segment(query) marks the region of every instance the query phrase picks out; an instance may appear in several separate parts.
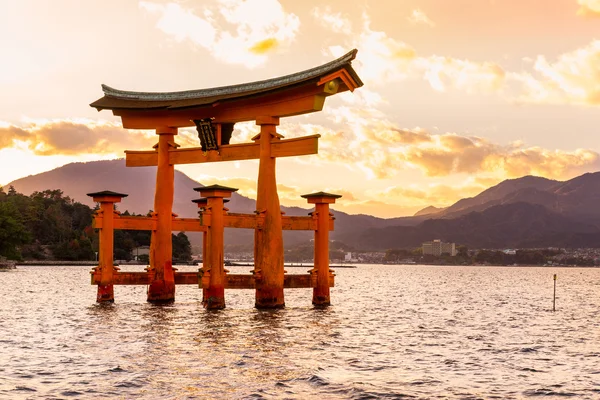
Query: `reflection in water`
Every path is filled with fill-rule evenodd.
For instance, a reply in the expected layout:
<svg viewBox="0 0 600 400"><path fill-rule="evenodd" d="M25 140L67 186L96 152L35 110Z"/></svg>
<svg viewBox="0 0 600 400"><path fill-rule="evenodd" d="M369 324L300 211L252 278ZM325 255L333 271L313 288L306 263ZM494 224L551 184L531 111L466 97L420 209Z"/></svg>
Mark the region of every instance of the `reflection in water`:
<svg viewBox="0 0 600 400"><path fill-rule="evenodd" d="M493 268L401 266L364 266L338 271L332 295L333 306L325 309L312 308L310 290L286 290L286 309L263 311L255 310L252 291L227 291L227 309L207 312L201 305L201 291L194 287L178 287L176 303L158 306L145 303L144 287L117 287L115 304L95 305L95 287L88 285L88 268L48 268L28 267L0 276L8 292L0 303L0 399L77 397L82 398L307 398L522 398L538 396L588 398L599 398L600 353L596 347L600 325L600 269ZM558 311L552 313L552 274L558 273L561 278L557 294Z"/></svg>

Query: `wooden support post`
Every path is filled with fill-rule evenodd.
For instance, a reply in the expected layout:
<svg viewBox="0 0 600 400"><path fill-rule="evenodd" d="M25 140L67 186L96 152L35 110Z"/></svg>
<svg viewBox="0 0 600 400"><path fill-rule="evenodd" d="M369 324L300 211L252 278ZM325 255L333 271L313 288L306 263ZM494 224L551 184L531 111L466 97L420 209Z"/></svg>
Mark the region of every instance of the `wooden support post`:
<svg viewBox="0 0 600 400"><path fill-rule="evenodd" d="M257 139L260 144L260 156L257 189L257 199L256 203L257 213L265 215L263 229L255 229L255 263L254 272L256 284L255 308L281 308L285 307L284 294L284 260L281 209L276 184L276 159L271 152L272 141L277 141L280 137L276 132L276 127L279 123L279 118L273 117L258 117L255 123L261 127L260 135Z"/></svg>
<svg viewBox="0 0 600 400"><path fill-rule="evenodd" d="M202 291L203 294L202 299L202 304L206 304L208 298L206 289L202 286L202 279L207 271L209 253L208 246L208 230L203 232L202 253L202 266L199 270L199 279L198 284ZM201 219L206 211L208 204L208 200L204 198L196 199L191 201L196 203L199 209L199 215Z"/></svg>
<svg viewBox="0 0 600 400"><path fill-rule="evenodd" d="M313 289L313 298L312 303L316 306L326 306L330 305L330 282L333 272L329 268L329 229L330 219L329 204L333 204L341 196L322 192L314 193L301 196L307 199L309 204L315 204L315 212L317 219L317 227L315 231L314 248L314 271L310 271L317 274L317 285Z"/></svg>
<svg viewBox="0 0 600 400"><path fill-rule="evenodd" d="M102 226L99 230L99 248L98 257L99 265L92 271L92 275L100 274L97 292L97 302L101 303L106 302L114 302L114 294L113 277L115 272L115 268L113 263L114 251L114 204L121 201L123 197L128 195L109 191L102 191L104 192L89 193L88 196L92 197L94 202L100 203L100 212L102 215ZM94 280L94 276L92 276L92 283Z"/></svg>
<svg viewBox="0 0 600 400"><path fill-rule="evenodd" d="M174 166L169 163L169 149L177 147L174 141L174 137L177 133L177 128L164 127L155 129L159 139L157 150L158 159L154 206L154 211L157 217L157 230L152 231L149 270L154 273L154 279L149 286L147 296L149 302L161 303L174 301L175 297L174 271L172 265L172 209L174 193Z"/></svg>
<svg viewBox="0 0 600 400"><path fill-rule="evenodd" d="M210 213L210 225L207 230L207 235L206 246L208 249L208 254L203 254L203 275L201 279L208 278L208 285L203 292L203 304L206 309L220 309L225 308L225 300L224 291L226 284L226 272L224 268L224 214L226 210L224 207L224 198L229 197L238 189L215 185L193 189L199 191L202 196L207 198L206 213Z"/></svg>

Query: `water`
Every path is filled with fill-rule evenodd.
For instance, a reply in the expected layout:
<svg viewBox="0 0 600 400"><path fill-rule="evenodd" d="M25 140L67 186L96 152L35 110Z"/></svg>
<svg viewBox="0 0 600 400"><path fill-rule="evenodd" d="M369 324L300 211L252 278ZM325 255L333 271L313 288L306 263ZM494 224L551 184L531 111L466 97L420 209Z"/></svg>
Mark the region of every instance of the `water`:
<svg viewBox="0 0 600 400"><path fill-rule="evenodd" d="M286 310L258 311L253 308L253 291L226 291L227 310L208 312L201 307L201 291L193 286L178 286L176 304L156 307L145 302L145 287L115 287L116 304L103 307L95 304L95 287L89 285L89 267L21 267L15 271L0 273L3 294L0 304L0 399L107 398L213 399L217 398L364 399L394 398L457 399L561 398L600 399L600 269L396 266L369 266L337 270L336 287L332 289L333 306L323 311L310 306L311 289L286 290ZM558 273L557 312L552 312L552 274ZM232 273L248 272L246 268L229 268Z"/></svg>

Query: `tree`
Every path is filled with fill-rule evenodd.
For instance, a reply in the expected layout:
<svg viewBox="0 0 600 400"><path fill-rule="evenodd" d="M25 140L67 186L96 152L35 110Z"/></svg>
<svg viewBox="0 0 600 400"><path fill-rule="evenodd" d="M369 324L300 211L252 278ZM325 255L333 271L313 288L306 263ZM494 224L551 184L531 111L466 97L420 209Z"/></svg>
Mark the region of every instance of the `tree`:
<svg viewBox="0 0 600 400"><path fill-rule="evenodd" d="M30 236L21 220L20 214L14 204L7 202L0 202L0 255L12 259L21 259L22 257L19 250L19 246L26 243L30 240Z"/></svg>
<svg viewBox="0 0 600 400"><path fill-rule="evenodd" d="M187 236L184 232L180 232L176 235L172 234L172 240L173 262L188 262L192 260L192 256L191 245Z"/></svg>

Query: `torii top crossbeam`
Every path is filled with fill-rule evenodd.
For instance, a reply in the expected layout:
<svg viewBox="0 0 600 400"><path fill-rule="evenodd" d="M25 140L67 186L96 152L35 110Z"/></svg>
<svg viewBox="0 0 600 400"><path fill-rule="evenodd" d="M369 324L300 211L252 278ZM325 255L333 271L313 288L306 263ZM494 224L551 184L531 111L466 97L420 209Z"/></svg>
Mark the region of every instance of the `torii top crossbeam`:
<svg viewBox="0 0 600 400"><path fill-rule="evenodd" d="M320 66L293 74L262 81L207 89L172 92L137 92L118 90L102 84L104 96L90 105L98 110L108 109L122 118L123 127L131 129L155 129L160 126L179 127L195 126L193 120L212 118L215 123L231 123L254 120L257 116L266 115L274 117L284 117L308 113L322 110L326 97L341 92L358 88L364 85L351 65L357 53L356 49L335 60Z"/></svg>

